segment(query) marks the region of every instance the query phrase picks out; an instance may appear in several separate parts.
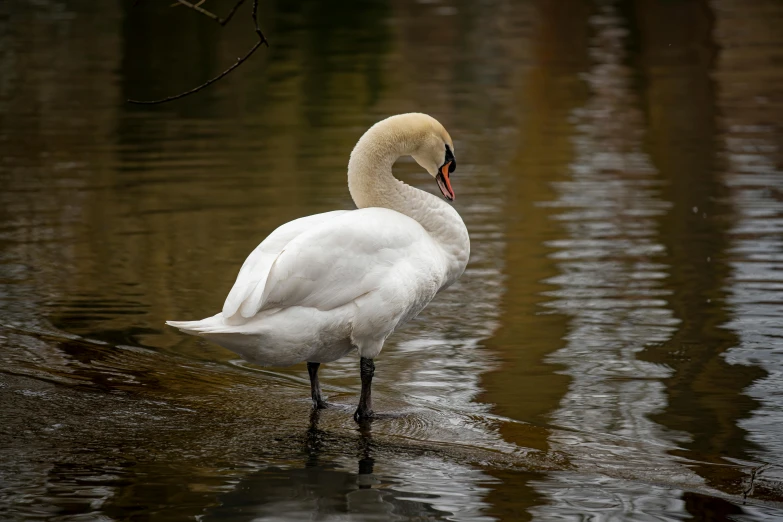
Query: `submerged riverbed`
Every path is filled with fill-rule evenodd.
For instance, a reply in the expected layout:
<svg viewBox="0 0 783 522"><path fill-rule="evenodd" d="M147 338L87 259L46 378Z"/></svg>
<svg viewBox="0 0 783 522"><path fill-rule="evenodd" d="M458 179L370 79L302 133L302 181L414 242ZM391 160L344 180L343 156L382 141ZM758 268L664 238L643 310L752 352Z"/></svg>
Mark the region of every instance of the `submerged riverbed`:
<svg viewBox="0 0 783 522"><path fill-rule="evenodd" d="M224 70L255 41L247 11L223 30L195 13L158 2L12 2L0 7L0 519L19 520L576 520L765 520L783 517L783 33L783 4L775 0L590 1L383 2L262 2L259 20L272 45L205 92L171 104L146 109L126 104L125 98L157 98L185 90ZM353 206L345 184L348 155L361 133L380 118L408 111L428 112L444 124L454 139L459 169L452 175L457 207L471 232L472 258L463 278L388 342L377 361L373 392L376 410L397 414L358 428L351 415L359 396L358 356L321 366L321 386L336 407L312 414L305 364L282 369L253 367L220 347L163 326L166 319L194 319L217 313L246 255L275 227L299 216ZM435 182L412 161L401 161L394 170L404 181L437 193ZM210 6L221 14L231 8L228 0Z"/></svg>

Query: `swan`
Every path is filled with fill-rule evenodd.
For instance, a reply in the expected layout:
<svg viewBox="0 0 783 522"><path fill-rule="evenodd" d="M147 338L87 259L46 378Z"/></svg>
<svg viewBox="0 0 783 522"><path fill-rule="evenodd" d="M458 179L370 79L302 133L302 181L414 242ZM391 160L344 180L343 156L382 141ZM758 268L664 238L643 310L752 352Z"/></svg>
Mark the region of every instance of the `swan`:
<svg viewBox="0 0 783 522"><path fill-rule="evenodd" d="M392 175L392 166L399 157L410 156L433 177L446 200L453 201L455 197L450 178L456 167L452 138L435 118L419 112L392 116L375 124L364 133L352 151L348 165L348 188L357 209L332 211L300 218L278 227L245 260L219 314L197 321L166 321L184 333L201 336L240 355L245 361L265 366L287 366L306 360L314 409L326 408L317 375L320 364L334 361L357 349L360 359L361 396L353 418L359 423L373 418L371 384L375 369L374 359L379 355L385 341L395 330L419 314L437 294L455 282L464 271L471 251L468 231L458 212L449 204L434 195L401 182Z"/></svg>

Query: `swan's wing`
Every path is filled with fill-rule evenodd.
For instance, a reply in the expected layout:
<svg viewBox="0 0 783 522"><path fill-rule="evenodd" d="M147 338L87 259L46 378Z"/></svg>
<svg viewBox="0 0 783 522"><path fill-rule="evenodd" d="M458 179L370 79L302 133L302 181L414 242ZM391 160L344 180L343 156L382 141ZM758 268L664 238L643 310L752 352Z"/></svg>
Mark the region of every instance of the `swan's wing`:
<svg viewBox="0 0 783 522"><path fill-rule="evenodd" d="M333 211L305 217L292 221L280 226L267 237L247 258L241 268L237 278L224 304L222 314L225 319L229 319L238 312L244 317L250 317L258 311L264 291L264 287L272 264L287 244L300 235L344 214L350 211Z"/></svg>
<svg viewBox="0 0 783 522"><path fill-rule="evenodd" d="M413 219L388 209L368 208L350 212L298 236L288 244L273 262L258 310L303 306L326 310L337 308L379 288L384 284L396 284L402 293L414 291L414 287L425 279L433 282L443 277L438 268L439 251L425 230Z"/></svg>

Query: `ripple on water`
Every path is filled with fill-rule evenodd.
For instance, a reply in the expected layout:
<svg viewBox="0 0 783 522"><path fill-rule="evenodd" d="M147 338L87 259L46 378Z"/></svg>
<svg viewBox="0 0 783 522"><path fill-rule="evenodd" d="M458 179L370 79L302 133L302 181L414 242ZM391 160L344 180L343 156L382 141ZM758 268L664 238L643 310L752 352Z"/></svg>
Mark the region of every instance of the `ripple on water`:
<svg viewBox="0 0 783 522"><path fill-rule="evenodd" d="M567 519L588 511L605 520L631 513L676 520L683 509L682 491L675 487L653 488L615 478L587 476L583 470L593 466L620 474L637 466L640 478L644 468L657 467L659 477L667 476L669 483L699 485L703 481L668 452L677 448L677 437L649 419L667 404L662 381L671 375L671 369L636 358L648 343L667 341L679 324L667 305L670 292L663 284L669 267L659 260L666 253L656 219L668 211L670 204L660 198L660 180L642 148L644 128L624 61L626 33L612 3L602 2L599 15L589 21L595 32L591 55L594 64L585 77L593 95L586 106L575 111L572 120L578 130L573 140L574 157L568 180L553 185L559 199L545 205L560 212L552 217L561 223L565 237L547 242L559 274L545 281L557 288L543 293L552 299L542 305L569 318L564 347L548 356L549 361L561 365L572 380L558 410L552 413L553 424L574 428L575 433L554 433L549 439L553 448L566 454L572 463L579 463L582 472L554 472L548 480L535 482L536 488L549 502L532 509L536 516L548 519ZM645 449L618 443L600 433L645 442Z"/></svg>
<svg viewBox="0 0 783 522"><path fill-rule="evenodd" d="M731 230L732 245L728 253L733 273L730 281L728 302L733 312L733 318L725 325L736 332L741 343L727 352L726 357L731 363L760 366L766 371L768 376L756 382L746 391L762 405L750 418L741 421L741 425L748 430L750 438L765 450L757 455L762 460L768 459L767 455L783 455L783 398L779 391L783 376L783 350L780 343L783 338L783 254L783 243L780 239L780 233L783 229L783 198L778 197L783 191L783 174L774 163L774 158L781 157L781 151L766 128L735 126L725 135L730 170L724 177L737 218ZM783 467L775 467L765 471L769 479L783 480Z"/></svg>

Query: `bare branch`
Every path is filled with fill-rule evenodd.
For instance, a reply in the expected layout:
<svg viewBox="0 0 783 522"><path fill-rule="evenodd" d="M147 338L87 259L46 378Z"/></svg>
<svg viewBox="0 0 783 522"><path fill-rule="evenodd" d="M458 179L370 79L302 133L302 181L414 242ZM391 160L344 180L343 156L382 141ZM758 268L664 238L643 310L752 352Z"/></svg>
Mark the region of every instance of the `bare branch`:
<svg viewBox="0 0 783 522"><path fill-rule="evenodd" d="M185 6L198 12L217 22L222 26L225 26L231 19L238 9L244 2L246 0L238 0L234 5L225 18L222 18L211 12L201 7L205 0L200 0L195 5L187 0L177 0L177 3L173 4L174 6L179 5Z"/></svg>
<svg viewBox="0 0 783 522"><path fill-rule="evenodd" d="M251 13L255 28L255 30L261 42L266 43L267 47L269 46L266 40L259 27L257 17L258 0L254 0Z"/></svg>
<svg viewBox="0 0 783 522"><path fill-rule="evenodd" d="M226 76L244 62L262 45L269 46L268 41L260 29L257 18L257 14L258 0L254 0L251 14L254 24L258 40L250 50L242 57L238 58L236 62L230 67L219 75L188 91L162 99L149 101L128 99L127 102L135 104L143 104L148 105L159 104L175 100L195 93L205 88ZM244 0L239 0L227 17L226 22L230 20L237 8ZM195 7L198 7L190 3L185 4L186 0L177 0L181 3Z"/></svg>
<svg viewBox="0 0 783 522"><path fill-rule="evenodd" d="M156 100L138 100L128 99L127 102L135 104L143 104L148 105L159 104L175 100L195 93L207 87L213 83L223 78L249 58L261 45L267 42L264 40L259 40L248 52L245 56L240 58L229 68L216 77L211 79L204 83L188 91L162 99Z"/></svg>
<svg viewBox="0 0 783 522"><path fill-rule="evenodd" d="M231 19L234 15L238 9L244 2L246 0L238 0L233 7L226 17L222 20L221 25L225 26Z"/></svg>
<svg viewBox="0 0 783 522"><path fill-rule="evenodd" d="M208 10L204 9L197 5L191 3L186 0L177 0L178 4L185 6L198 12L219 23L221 23L221 19L216 15Z"/></svg>
<svg viewBox="0 0 783 522"><path fill-rule="evenodd" d="M758 477L767 469L773 465L769 463L767 463L760 466L756 467L751 470L751 474L748 487L743 493L743 505L748 497L748 495L752 493L755 485L754 483L756 478Z"/></svg>

